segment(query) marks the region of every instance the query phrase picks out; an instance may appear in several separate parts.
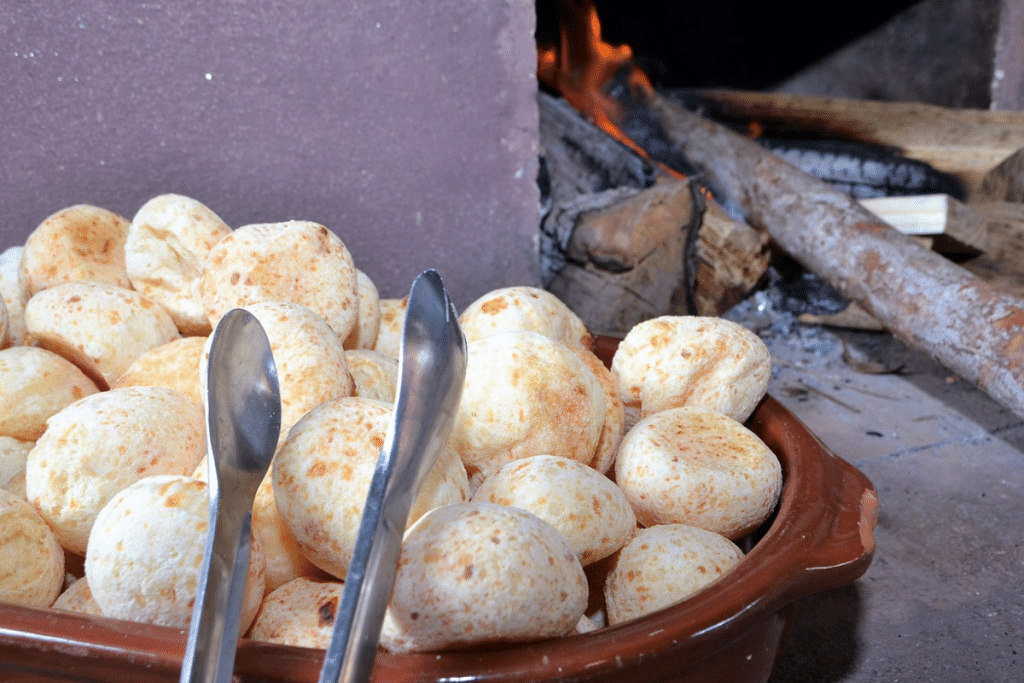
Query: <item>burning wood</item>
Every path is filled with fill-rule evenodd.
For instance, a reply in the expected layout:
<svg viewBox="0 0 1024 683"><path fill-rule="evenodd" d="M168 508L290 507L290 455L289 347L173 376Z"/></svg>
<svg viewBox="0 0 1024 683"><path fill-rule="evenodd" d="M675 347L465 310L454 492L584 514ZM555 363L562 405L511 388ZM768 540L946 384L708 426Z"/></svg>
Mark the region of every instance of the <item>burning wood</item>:
<svg viewBox="0 0 1024 683"><path fill-rule="evenodd" d="M767 236L728 216L719 206L706 203L701 185L668 175L646 157L640 156L591 124L565 102L541 93L538 100L541 117L542 177L541 269L544 286L568 304L597 333L619 337L640 321L664 314L719 315L747 295L764 275L769 259Z"/></svg>
<svg viewBox="0 0 1024 683"><path fill-rule="evenodd" d="M633 51L627 46L613 46L603 41L598 14L591 0L556 0L559 28L559 41L557 45L541 45L538 49L538 79L563 97L578 111L586 115L601 129L627 147L645 156L643 150L610 119L615 102L604 93L603 86L623 67L631 63ZM635 75L649 85L640 70L632 70Z"/></svg>
<svg viewBox="0 0 1024 683"><path fill-rule="evenodd" d="M772 138L762 136L757 138L758 143L802 170L857 198L878 198L898 196L912 196L941 193L959 197L964 194L961 185L955 177L935 170L930 164L903 156L896 151L882 146L836 140Z"/></svg>
<svg viewBox="0 0 1024 683"><path fill-rule="evenodd" d="M539 51L539 74L571 102L618 138L630 109L658 125L674 150L684 155L708 180L718 199L741 206L751 224L768 232L778 246L862 307L904 342L931 355L1024 418L1024 300L991 286L944 257L895 230L848 195L803 172L746 137L690 111L655 91L624 50L604 50L593 4L586 0L574 26L563 26L561 45L550 55ZM903 125L893 126L893 108L881 113L852 115L833 102L820 97L814 106L798 114L821 130L844 129L847 134L836 137L905 147L917 141L922 148L909 156L931 162L939 170L952 172L948 158L911 134L916 122L942 108L902 104ZM970 153L961 149L958 177L966 184L968 197L979 192L986 174L1024 145L1024 140L1009 140L1005 131L988 131ZM749 106L740 116L763 122L787 97L704 93L705 101L735 112L745 100ZM627 84L612 97L606 73L623 70ZM964 129L950 122L945 142L964 138ZM569 37L584 41L580 48ZM883 130L897 138L886 140Z"/></svg>
<svg viewBox="0 0 1024 683"><path fill-rule="evenodd" d="M597 14L591 0L559 0L556 5L561 30L556 44L538 46L538 78L566 99L560 101L542 92L539 97L542 156L542 204L541 270L543 283L576 311L594 332L620 336L641 320L668 313L712 315L721 314L749 293L766 272L769 256L767 236L725 213L719 205L705 202L703 186L687 179L683 157L650 155L612 121L619 116L618 104L600 87L633 58L630 48L604 43ZM641 71L632 71L639 85L651 87Z"/></svg>

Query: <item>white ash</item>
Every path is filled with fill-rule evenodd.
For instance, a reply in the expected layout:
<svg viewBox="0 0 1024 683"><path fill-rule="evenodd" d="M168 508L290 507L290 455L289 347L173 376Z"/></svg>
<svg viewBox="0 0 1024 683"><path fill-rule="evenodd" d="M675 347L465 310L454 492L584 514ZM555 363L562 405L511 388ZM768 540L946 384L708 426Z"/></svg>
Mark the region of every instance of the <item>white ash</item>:
<svg viewBox="0 0 1024 683"><path fill-rule="evenodd" d="M804 272L795 278L785 278L771 265L768 271L768 283L721 316L743 325L765 340L783 341L819 356L829 355L838 342L834 336L819 325L807 325L799 323L798 316L805 313L819 315L834 314L844 309L850 303L840 293L812 273Z"/></svg>

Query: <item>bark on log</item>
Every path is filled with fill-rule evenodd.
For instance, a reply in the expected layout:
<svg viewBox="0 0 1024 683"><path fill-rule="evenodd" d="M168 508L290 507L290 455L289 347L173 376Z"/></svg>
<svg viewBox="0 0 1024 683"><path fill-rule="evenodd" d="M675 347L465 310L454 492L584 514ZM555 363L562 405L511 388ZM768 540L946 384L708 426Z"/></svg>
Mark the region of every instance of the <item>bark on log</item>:
<svg viewBox="0 0 1024 683"><path fill-rule="evenodd" d="M920 197L900 197L860 200L861 205L903 233L921 235L942 235L984 254L987 259L1004 264L1007 270L1024 274L1024 205L1010 202L992 202L964 204L944 195L929 195ZM949 239L934 250L943 253L957 253L947 248ZM973 253L967 249L960 249L959 253Z"/></svg>
<svg viewBox="0 0 1024 683"><path fill-rule="evenodd" d="M1020 149L986 174L980 181L980 188L976 197L977 201L1011 202L1016 203L1024 202L1024 149Z"/></svg>
<svg viewBox="0 0 1024 683"><path fill-rule="evenodd" d="M703 214L703 196L689 183L665 177L653 186L607 206L575 214L572 218L573 228L566 252L566 263L546 287L580 316L591 332L599 335L622 337L638 322L666 314L686 315L695 313L694 291L696 234Z"/></svg>
<svg viewBox="0 0 1024 683"><path fill-rule="evenodd" d="M597 333L621 337L639 321L665 314L719 315L748 294L766 272L769 259L768 237L703 201L703 196L690 196L700 188L667 176L655 165L586 120L565 101L540 92L538 99L540 113L542 212L540 243L542 281L547 289L561 298Z"/></svg>
<svg viewBox="0 0 1024 683"><path fill-rule="evenodd" d="M729 215L721 206L714 202L707 202L698 231L696 249L696 282L694 286L694 302L697 315L710 316L720 316L744 299L761 283L767 272L770 259L770 240L766 232L757 230Z"/></svg>
<svg viewBox="0 0 1024 683"><path fill-rule="evenodd" d="M883 222L846 195L801 172L737 133L691 112L655 92L644 98L644 105L661 118L664 131L698 169L710 177L714 185L743 207L751 224L764 227L780 247L847 296L862 305L902 341L930 355L963 378L973 382L1020 417L1024 417L1024 300L991 286L941 256L921 246Z"/></svg>

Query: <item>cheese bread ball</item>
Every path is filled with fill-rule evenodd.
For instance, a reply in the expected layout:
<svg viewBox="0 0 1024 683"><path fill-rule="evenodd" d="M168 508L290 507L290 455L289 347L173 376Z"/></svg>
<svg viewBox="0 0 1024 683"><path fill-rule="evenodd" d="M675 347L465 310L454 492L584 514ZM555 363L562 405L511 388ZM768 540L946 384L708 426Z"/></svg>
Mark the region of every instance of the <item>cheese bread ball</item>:
<svg viewBox="0 0 1024 683"><path fill-rule="evenodd" d="M215 244L231 232L230 227L209 208L197 200L177 194L165 194L149 199L136 213L131 222L125 245L125 261L127 274L134 288L148 298L164 307L184 335L208 335L212 330L197 291L199 277L209 253Z"/></svg>
<svg viewBox="0 0 1024 683"><path fill-rule="evenodd" d="M399 653L433 651L474 644L536 640L564 635L573 629L587 607L588 589L585 575L576 555L558 531L532 514L520 509L484 503L464 503L434 509L407 531L403 544L393 591L382 628L381 645L388 651Z"/></svg>
<svg viewBox="0 0 1024 683"><path fill-rule="evenodd" d="M636 527L636 520L627 498L610 479L586 465L567 458L551 455L538 455L508 463L484 481L473 496L473 502L486 502L515 507L529 511L561 532L584 566L608 556L623 546L631 537Z"/></svg>
<svg viewBox="0 0 1024 683"><path fill-rule="evenodd" d="M274 494L272 473L268 472L259 486L253 503L251 524L254 536L258 538L264 554L266 566L265 591L269 593L295 578L317 574L319 571L303 554L294 535L280 515ZM208 473L204 472L204 476L196 478L207 479Z"/></svg>
<svg viewBox="0 0 1024 683"><path fill-rule="evenodd" d="M117 492L141 478L158 474L190 474L206 452L204 408L179 392L163 387L128 387L87 396L53 416L46 431L29 454L26 466L26 496L54 531L63 548L79 554L85 552L90 531L100 510Z"/></svg>
<svg viewBox="0 0 1024 683"><path fill-rule="evenodd" d="M305 415L293 428L275 456L273 464L273 487L279 513L294 535L303 553L314 565L340 579L346 576L370 482L392 418L391 404L353 397L327 401ZM466 472L454 451L446 449L426 479L410 512L409 524L434 507L467 500L469 493Z"/></svg>
<svg viewBox="0 0 1024 683"><path fill-rule="evenodd" d="M642 418L669 407L696 406L715 409L743 423L766 393L771 370L770 352L757 335L737 323L718 318L690 316L664 316L639 323L630 330L620 344L613 358L612 369L622 399L627 406L639 407Z"/></svg>
<svg viewBox="0 0 1024 683"><path fill-rule="evenodd" d="M29 346L18 346L0 351L0 413L0 435L13 437L21 440L34 441L42 435L46 428L46 420L70 404L84 397L99 392L97 385L75 365L57 354L42 348Z"/></svg>
<svg viewBox="0 0 1024 683"><path fill-rule="evenodd" d="M63 586L64 576L64 554L51 530L28 503L10 492L0 489L0 603L41 608L49 607L57 598Z"/></svg>
<svg viewBox="0 0 1024 683"><path fill-rule="evenodd" d="M133 288L125 267L125 244L130 223L127 219L106 209L85 204L80 204L66 208L47 217L29 236L24 246L20 269L30 295L59 284L76 281L92 281L129 289Z"/></svg>
<svg viewBox="0 0 1024 683"><path fill-rule="evenodd" d="M233 231L211 249L200 278L198 290L209 322L213 328L228 310L267 301L280 301L300 304L320 314L341 340L346 339L356 322L358 311L357 275L351 255L341 240L323 225L305 221L291 221L282 223L246 225Z"/></svg>
<svg viewBox="0 0 1024 683"><path fill-rule="evenodd" d="M136 358L124 373L110 384L112 389L134 386L161 386L171 388L181 392L198 403L203 404L205 400L200 374L202 360L207 337L182 337L151 349Z"/></svg>
<svg viewBox="0 0 1024 683"><path fill-rule="evenodd" d="M600 438L606 412L604 393L599 380L566 344L534 332L500 332L469 342L465 383L450 442L470 469L481 471L486 478L507 462L528 456L553 453L590 464Z"/></svg>
<svg viewBox="0 0 1024 683"><path fill-rule="evenodd" d="M377 351L362 349L346 350L346 360L355 384L355 395L365 398L393 403L396 396L398 384L398 362L396 358Z"/></svg>
<svg viewBox="0 0 1024 683"><path fill-rule="evenodd" d="M494 290L479 298L468 306L460 316L460 323L467 340L474 340L496 332L521 330L536 332L570 345L589 349L591 345L591 336L582 320L564 303L554 295L542 288L526 286L515 286Z"/></svg>
<svg viewBox="0 0 1024 683"><path fill-rule="evenodd" d="M29 343L28 333L24 323L24 307L29 297L27 286L20 272L20 263L24 250L24 246L15 246L7 249L0 254L0 292L7 310L8 320L8 345L23 345Z"/></svg>
<svg viewBox="0 0 1024 683"><path fill-rule="evenodd" d="M139 356L152 349L180 337L176 326L165 310L133 290L91 282L72 282L51 287L33 296L26 305L25 320L28 331L41 345L78 365L102 389L108 388L110 383L120 377Z"/></svg>
<svg viewBox="0 0 1024 683"><path fill-rule="evenodd" d="M207 484L185 476L161 475L143 478L122 490L112 498L99 514L86 552L85 571L93 597L105 616L132 621L188 629L198 591L209 523L209 494ZM250 556L242 608L240 635L249 629L264 594L264 560L258 541L251 538Z"/></svg>
<svg viewBox="0 0 1024 683"><path fill-rule="evenodd" d="M376 286L368 275L362 271L357 269L358 314L356 323L343 343L346 350L357 349L373 349L380 325L381 316L379 292Z"/></svg>
<svg viewBox="0 0 1024 683"><path fill-rule="evenodd" d="M29 441L24 441L6 436L0 436L0 488L14 494L22 499L26 499L25 471L28 455L35 443Z"/></svg>
<svg viewBox="0 0 1024 683"><path fill-rule="evenodd" d="M83 577L76 580L64 590L53 604L52 609L90 615L103 616L102 610L96 602L89 587L87 578Z"/></svg>
<svg viewBox="0 0 1024 683"><path fill-rule="evenodd" d="M616 481L631 503L639 522L644 525L682 523L714 531L735 540L756 529L771 513L779 497L782 483L781 465L773 452L752 432L734 419L712 410L697 408L676 408L657 413L641 421L624 437L615 465Z"/></svg>
<svg viewBox="0 0 1024 683"><path fill-rule="evenodd" d="M269 342L278 377L281 405L281 442L286 437L289 429L307 412L327 400L351 396L356 388L347 366L345 351L341 342L323 317L312 310L298 304L282 302L265 302L245 307L261 324Z"/></svg>
<svg viewBox="0 0 1024 683"><path fill-rule="evenodd" d="M678 603L692 596L730 571L743 557L742 550L731 541L713 532L680 524L670 524L641 529L620 554L613 570L609 573L604 588L609 626L624 623Z"/></svg>
<svg viewBox="0 0 1024 683"><path fill-rule="evenodd" d="M379 300L380 318L377 337L372 349L395 358L400 358L401 342L408 303L408 297L400 299L383 299Z"/></svg>
<svg viewBox="0 0 1024 683"><path fill-rule="evenodd" d="M336 581L319 581L306 578L296 578L281 586L267 595L253 624L249 637L254 640L303 647L326 649L333 633L334 623L343 590L343 583Z"/></svg>
<svg viewBox="0 0 1024 683"><path fill-rule="evenodd" d="M616 382L610 371L598 357L591 350L581 347L570 347L594 374L599 381L605 396L606 409L600 437L590 464L592 468L602 473L608 473L611 469L622 438L625 432L625 414L624 405L618 394Z"/></svg>

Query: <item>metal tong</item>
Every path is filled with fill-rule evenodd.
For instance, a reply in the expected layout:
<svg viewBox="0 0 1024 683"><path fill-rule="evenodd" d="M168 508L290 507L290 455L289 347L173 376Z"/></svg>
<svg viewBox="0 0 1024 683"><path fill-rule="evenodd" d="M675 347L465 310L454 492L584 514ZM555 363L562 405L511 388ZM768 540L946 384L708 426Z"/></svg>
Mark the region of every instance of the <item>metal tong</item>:
<svg viewBox="0 0 1024 683"><path fill-rule="evenodd" d="M241 309L232 309L221 320L212 336L206 379L210 516L202 569L180 679L180 683L226 683L231 680L240 629L240 618L250 555L251 511L257 489L267 471L277 444L281 420L280 393L276 369L265 331L253 315Z"/></svg>
<svg viewBox="0 0 1024 683"><path fill-rule="evenodd" d="M378 646L384 616L394 584L401 544L409 512L423 481L447 443L462 392L467 357L466 346L455 309L436 270L427 270L417 277L411 287L404 326L399 367L400 382L395 401L393 419L373 475L333 631L320 674L319 683L363 683L369 679Z"/></svg>

